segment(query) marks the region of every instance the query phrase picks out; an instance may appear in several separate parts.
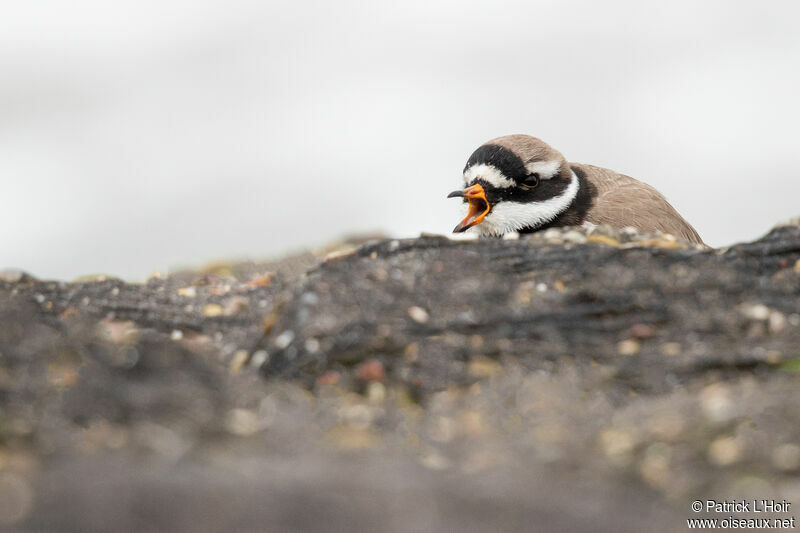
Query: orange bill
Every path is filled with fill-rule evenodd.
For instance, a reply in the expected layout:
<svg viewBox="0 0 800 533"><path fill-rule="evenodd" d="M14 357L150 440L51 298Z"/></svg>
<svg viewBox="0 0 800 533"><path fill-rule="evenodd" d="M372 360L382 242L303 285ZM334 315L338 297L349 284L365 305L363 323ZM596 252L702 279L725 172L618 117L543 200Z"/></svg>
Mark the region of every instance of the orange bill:
<svg viewBox="0 0 800 533"><path fill-rule="evenodd" d="M482 222L485 217L489 212L491 207L486 197L485 191L481 185L476 184L462 191L455 191L449 194L447 198L454 197L461 197L466 199L469 203L469 208L467 216L454 228L453 232L458 233L463 232L472 227Z"/></svg>

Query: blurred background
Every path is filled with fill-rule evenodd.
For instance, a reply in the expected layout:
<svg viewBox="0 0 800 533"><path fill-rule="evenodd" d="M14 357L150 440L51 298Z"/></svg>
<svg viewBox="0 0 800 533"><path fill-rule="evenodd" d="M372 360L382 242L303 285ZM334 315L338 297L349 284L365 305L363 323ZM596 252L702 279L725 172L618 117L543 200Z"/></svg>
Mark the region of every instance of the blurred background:
<svg viewBox="0 0 800 533"><path fill-rule="evenodd" d="M220 259L261 258L324 243L346 234L380 230L401 237L425 232L448 233L459 219L457 203L444 197L460 183L460 172L471 151L488 139L509 133L528 133L544 139L572 161L591 163L631 175L658 187L712 246L756 238L777 222L800 214L798 137L800 80L800 3L793 1L559 1L481 2L457 1L355 2L176 0L69 1L4 1L0 10L0 267L19 267L37 276L65 279L100 272L137 280L157 271Z"/></svg>

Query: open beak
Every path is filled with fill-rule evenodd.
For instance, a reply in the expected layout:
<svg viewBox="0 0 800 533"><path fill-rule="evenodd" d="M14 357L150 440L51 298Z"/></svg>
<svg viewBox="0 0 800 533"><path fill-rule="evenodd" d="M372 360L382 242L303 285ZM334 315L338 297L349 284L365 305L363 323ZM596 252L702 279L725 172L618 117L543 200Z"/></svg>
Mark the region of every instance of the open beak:
<svg viewBox="0 0 800 533"><path fill-rule="evenodd" d="M449 194L447 198L456 197L461 197L466 199L469 203L469 210L467 216L454 228L453 232L458 233L463 232L472 227L482 222L485 217L489 212L491 207L486 198L485 191L481 185L476 184L462 191L455 191Z"/></svg>

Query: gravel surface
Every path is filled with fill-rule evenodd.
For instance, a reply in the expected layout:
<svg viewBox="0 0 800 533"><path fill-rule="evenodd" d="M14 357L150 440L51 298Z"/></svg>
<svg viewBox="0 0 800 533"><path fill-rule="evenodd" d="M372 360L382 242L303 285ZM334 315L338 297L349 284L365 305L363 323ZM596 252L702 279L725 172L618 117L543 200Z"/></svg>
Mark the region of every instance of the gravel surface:
<svg viewBox="0 0 800 533"><path fill-rule="evenodd" d="M471 531L504 530L685 531L687 518L704 517L689 510L693 499L749 498L800 500L800 228L796 223L778 227L760 240L719 250L697 249L663 235L642 235L608 228L552 230L517 240L452 240L441 236L345 243L327 250L326 258L304 253L271 263L222 264L135 284L100 277L68 283L37 280L21 272L0 273L0 526L15 531L298 531Z"/></svg>

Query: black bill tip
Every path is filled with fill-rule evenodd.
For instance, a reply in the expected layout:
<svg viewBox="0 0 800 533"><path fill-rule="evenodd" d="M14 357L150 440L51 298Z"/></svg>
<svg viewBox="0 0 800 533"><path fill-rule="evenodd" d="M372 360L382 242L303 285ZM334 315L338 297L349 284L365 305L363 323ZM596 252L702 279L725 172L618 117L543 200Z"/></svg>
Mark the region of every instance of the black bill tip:
<svg viewBox="0 0 800 533"><path fill-rule="evenodd" d="M447 195L447 198L460 197L464 197L464 193L462 190L458 190L452 192Z"/></svg>
<svg viewBox="0 0 800 533"><path fill-rule="evenodd" d="M453 229L453 233L461 233L465 232L468 228L469 227L464 226L460 223Z"/></svg>

